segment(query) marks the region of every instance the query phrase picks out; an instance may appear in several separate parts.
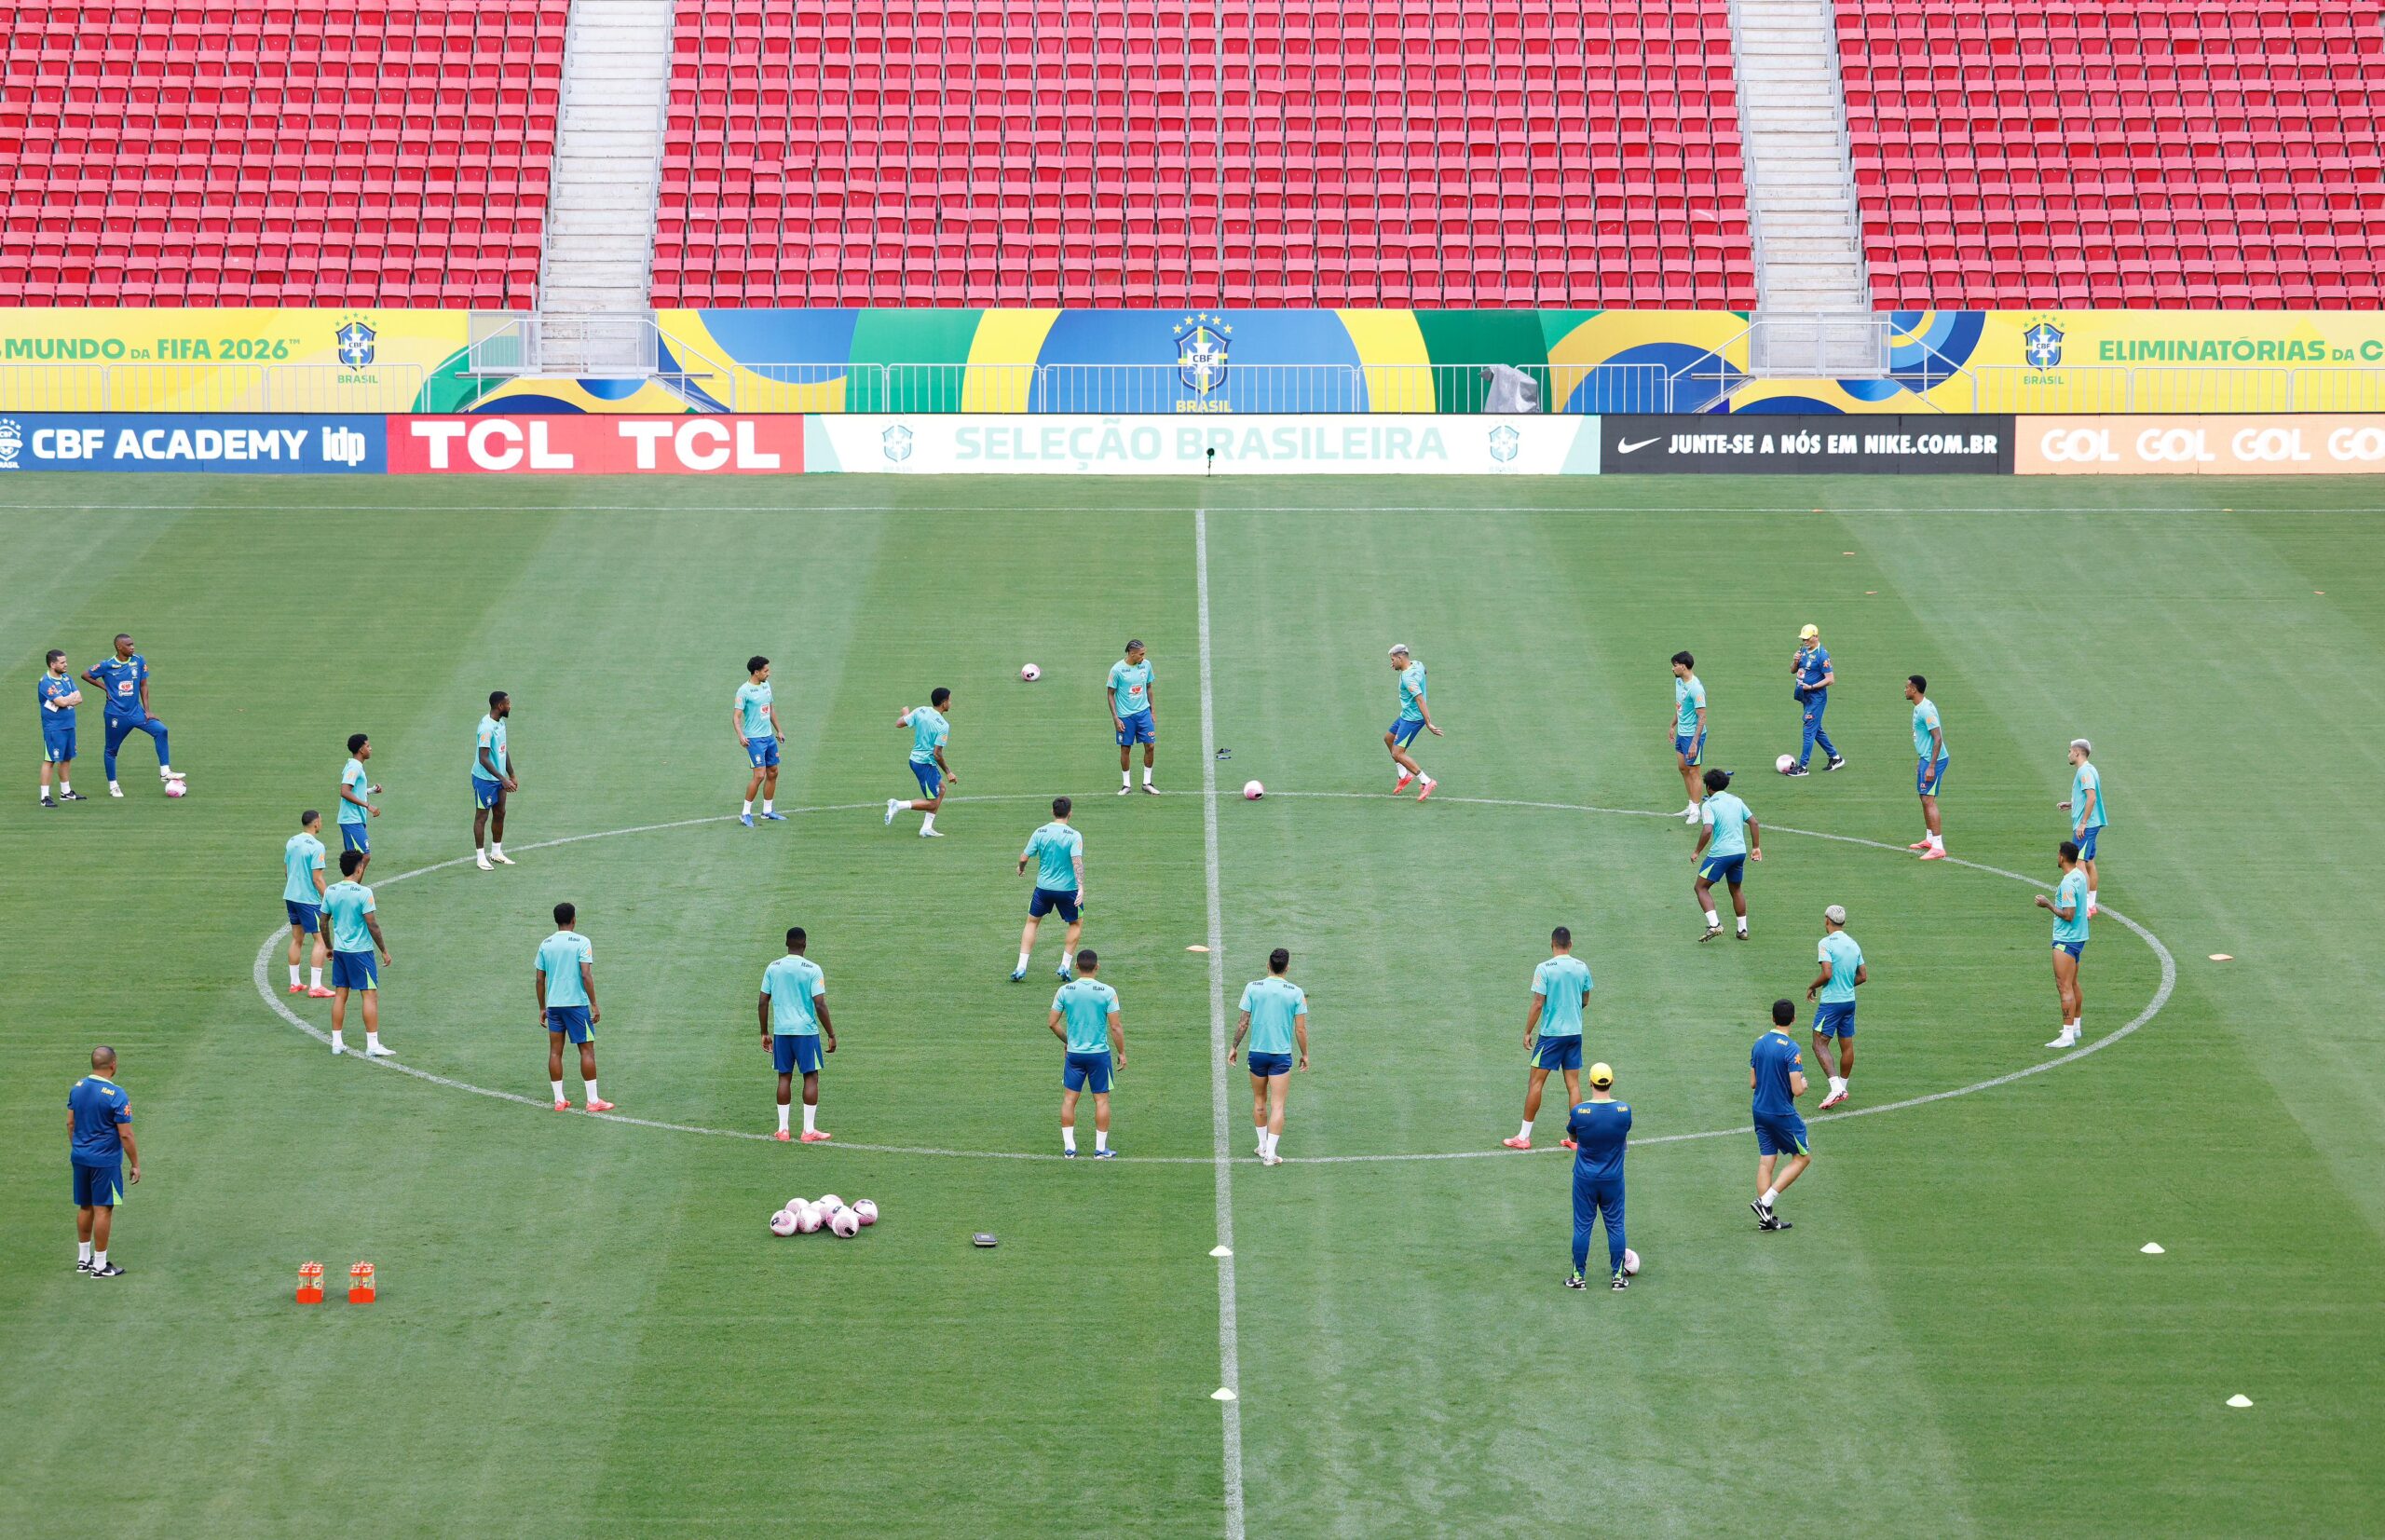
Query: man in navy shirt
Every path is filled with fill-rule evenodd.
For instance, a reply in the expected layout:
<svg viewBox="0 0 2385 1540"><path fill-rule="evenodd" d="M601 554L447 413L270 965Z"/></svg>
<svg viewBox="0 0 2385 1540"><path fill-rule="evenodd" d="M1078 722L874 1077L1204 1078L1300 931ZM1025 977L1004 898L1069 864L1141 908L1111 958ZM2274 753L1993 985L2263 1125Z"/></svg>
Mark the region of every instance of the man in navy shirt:
<svg viewBox="0 0 2385 1540"><path fill-rule="evenodd" d="M161 783L184 779L170 765L167 727L149 711L149 670L144 658L136 652L132 636L119 633L114 639L113 656L87 670L81 678L102 690L104 702L103 765L112 797L124 795L117 782L116 764L118 751L126 737L136 730L151 735L157 754Z"/></svg>
<svg viewBox="0 0 2385 1540"><path fill-rule="evenodd" d="M121 1276L126 1270L110 1262L108 1253L113 1207L120 1200L123 1185L139 1181L140 1168L127 1094L113 1082L117 1060L114 1048L102 1045L91 1050L92 1072L71 1087L67 1100L75 1198L78 1210L78 1272L103 1278Z"/></svg>
<svg viewBox="0 0 2385 1540"><path fill-rule="evenodd" d="M1802 1174L1810 1163L1806 1128L1795 1107L1795 1099L1807 1089L1798 1045L1786 1030L1795 1020L1795 1005L1786 999L1776 1001L1772 1008L1773 1028L1754 1042L1751 1054L1751 1116L1759 1149L1759 1195L1751 1204L1763 1231L1787 1230L1792 1225L1774 1213L1776 1198ZM1783 1155L1792 1157L1775 1179L1776 1158Z"/></svg>
<svg viewBox="0 0 2385 1540"><path fill-rule="evenodd" d="M1576 1146L1574 1171L1573 1269L1566 1287L1577 1289L1586 1288L1584 1274L1592 1229L1603 1218L1610 1256L1613 1290L1627 1288L1624 1161L1632 1115L1629 1105L1615 1100L1610 1093L1615 1075L1608 1064L1597 1063L1589 1067L1590 1099L1571 1109L1567 1131Z"/></svg>
<svg viewBox="0 0 2385 1540"><path fill-rule="evenodd" d="M54 647L47 653L44 674L36 680L36 700L43 735L43 758L40 770L40 806L53 810L61 802L85 799L71 789L71 773L75 752L75 709L83 698L66 671L66 653ZM59 797L54 800L49 793L53 766L58 775Z"/></svg>
<svg viewBox="0 0 2385 1540"><path fill-rule="evenodd" d="M1834 770L1846 765L1821 727L1830 685L1835 681L1830 655L1819 640L1818 627L1809 623L1801 629L1797 652L1792 659L1792 696L1803 710L1803 744L1796 763L1787 773L1792 776L1806 775L1811 754L1818 743L1827 756L1826 770Z"/></svg>

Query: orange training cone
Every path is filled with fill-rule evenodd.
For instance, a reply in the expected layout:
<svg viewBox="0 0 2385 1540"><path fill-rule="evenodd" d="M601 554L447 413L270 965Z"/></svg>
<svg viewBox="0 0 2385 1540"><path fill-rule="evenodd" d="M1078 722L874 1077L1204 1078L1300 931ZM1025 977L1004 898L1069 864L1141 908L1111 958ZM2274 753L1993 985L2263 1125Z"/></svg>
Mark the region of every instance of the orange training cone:
<svg viewBox="0 0 2385 1540"><path fill-rule="evenodd" d="M368 1261L357 1261L349 1269L350 1282L348 1297L349 1303L372 1302L375 1297L375 1265Z"/></svg>
<svg viewBox="0 0 2385 1540"><path fill-rule="evenodd" d="M299 1268L299 1280L295 1295L295 1302L304 1304L319 1303L323 1301L322 1280L323 1267L319 1261L307 1261Z"/></svg>

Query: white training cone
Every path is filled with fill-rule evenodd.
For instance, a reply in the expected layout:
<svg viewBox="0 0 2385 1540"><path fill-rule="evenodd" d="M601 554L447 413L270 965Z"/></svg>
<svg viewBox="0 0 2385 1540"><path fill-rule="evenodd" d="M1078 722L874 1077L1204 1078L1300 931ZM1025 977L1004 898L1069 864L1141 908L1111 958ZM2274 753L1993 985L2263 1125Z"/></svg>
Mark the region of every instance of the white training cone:
<svg viewBox="0 0 2385 1540"><path fill-rule="evenodd" d="M2159 1243L2149 1242L2140 1248L2142 1253L2147 1255L2164 1255L2164 1249Z"/></svg>
<svg viewBox="0 0 2385 1540"><path fill-rule="evenodd" d="M2254 1404L2250 1398L2241 1394L2237 1394L2229 1397L2226 1403L2228 1407L2240 1409L2250 1408Z"/></svg>
<svg viewBox="0 0 2385 1540"><path fill-rule="evenodd" d="M1187 947L1186 951L1195 953L1206 953L1210 949L1206 945L1194 944Z"/></svg>
<svg viewBox="0 0 2385 1540"><path fill-rule="evenodd" d="M1219 1245L1211 1249L1208 1254L1213 1258L1228 1258L1233 1255L1233 1251L1228 1247L1222 1245Z"/></svg>
<svg viewBox="0 0 2385 1540"><path fill-rule="evenodd" d="M2231 954L2220 953L2210 954L2210 961L2217 962L2223 962L2234 960Z"/></svg>
<svg viewBox="0 0 2385 1540"><path fill-rule="evenodd" d="M1230 1402L1237 1399L1235 1393L1228 1388L1222 1387L1212 1393L1212 1399L1222 1402Z"/></svg>

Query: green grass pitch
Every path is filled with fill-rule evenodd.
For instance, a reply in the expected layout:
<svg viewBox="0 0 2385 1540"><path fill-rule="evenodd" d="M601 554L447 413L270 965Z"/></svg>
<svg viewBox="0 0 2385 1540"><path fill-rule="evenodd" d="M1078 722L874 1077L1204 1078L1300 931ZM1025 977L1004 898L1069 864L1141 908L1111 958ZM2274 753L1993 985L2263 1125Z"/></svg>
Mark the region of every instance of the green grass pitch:
<svg viewBox="0 0 2385 1540"><path fill-rule="evenodd" d="M18 696L5 733L22 776L0 820L0 1526L21 1534L1226 1534L1232 1451L1247 1534L2237 1534L2384 1532L2385 1039L2374 1001L2385 865L2372 804L2385 743L2385 523L2358 483L1695 481L457 483L17 477L1 490L0 654L23 688L52 645L88 667L120 627L139 638L192 796L165 801L142 739L107 800L89 709L75 808L36 809L33 706ZM1959 858L2050 880L2070 736L2092 737L2113 810L2101 891L2175 955L2175 992L2142 1029L2078 1061L1958 1097L1815 1124L1816 1167L1781 1203L1793 1233L1752 1230L1753 1147L1745 1122L1745 1051L1776 995L1803 995L1823 905L1845 903L1870 958L1853 1111L1956 1089L2037 1066L2057 1024L2042 915L2024 884L1967 865L1919 865L1902 675L1920 670L1946 715L1948 846ZM532 1106L335 1059L261 1001L251 970L279 917L278 851L304 805L330 808L348 732L373 734L388 1039L410 1065ZM1553 1094L1533 1155L1490 1153L1519 1120L1527 985L1551 923L1571 923L1597 976L1588 1043L1638 1112L1629 1222L1646 1272L1627 1295L1563 1290L1569 1207ZM1226 1076L1239 1449L1219 1401L1221 1335L1205 847L1196 509L1206 527L1225 998L1287 945L1315 1015L1278 1169L1251 1161L1245 1077ZM1011 862L1054 792L1078 797L1097 947L1130 1034L1111 1163L1040 1160L1057 1149L1049 927L1029 984L1005 983L1027 890ZM1676 809L1666 656L1688 647L1712 695L1712 747L1766 827L1751 944L1696 945L1686 829L1638 811ZM60 1100L97 1040L121 1049L145 1166L118 1220L114 1283L75 1274ZM786 924L809 926L842 1040L825 1079L825 1149L769 1143L772 1078L754 1039L755 984ZM742 1138L549 1112L528 964L556 899L574 899L598 950L603 1084L624 1115ZM749 651L775 659L791 823L742 830L729 702ZM1152 644L1167 797L1119 798L1100 688L1128 634ZM953 688L949 838L881 827L877 806L907 786L896 710ZM469 866L470 729L496 687L514 692L513 869ZM1768 771L1797 727L1784 672L1802 621L1833 648L1843 773L1785 783ZM1414 645L1448 736L1422 747L1443 789L1424 808L1387 797L1392 641ZM2091 1041L2139 1016L2162 982L2156 949L2107 919L2084 969ZM886 1211L857 1241L770 1236L771 1208L830 1189ZM377 1304L293 1305L296 1265L377 1262Z"/></svg>

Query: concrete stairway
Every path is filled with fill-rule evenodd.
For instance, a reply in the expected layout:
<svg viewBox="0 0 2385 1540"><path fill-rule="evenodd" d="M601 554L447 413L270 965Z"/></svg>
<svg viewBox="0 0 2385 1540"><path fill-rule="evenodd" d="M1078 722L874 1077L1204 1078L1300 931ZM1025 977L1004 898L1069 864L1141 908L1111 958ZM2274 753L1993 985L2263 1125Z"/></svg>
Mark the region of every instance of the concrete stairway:
<svg viewBox="0 0 2385 1540"><path fill-rule="evenodd" d="M651 345L643 362L629 351L636 328L620 324L580 326L561 323L564 316L593 312L647 313L661 155L672 59L674 0L574 0L567 32L560 117L543 250L539 305L551 320L544 328L542 367L557 373L600 373L605 369L651 367Z"/></svg>
<svg viewBox="0 0 2385 1540"><path fill-rule="evenodd" d="M1882 373L1887 363L1884 328L1874 319L1862 251L1852 165L1847 153L1833 0L1733 0L1731 14L1751 220L1756 244L1759 306L1751 348L1753 372L1851 377Z"/></svg>

